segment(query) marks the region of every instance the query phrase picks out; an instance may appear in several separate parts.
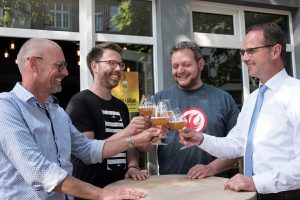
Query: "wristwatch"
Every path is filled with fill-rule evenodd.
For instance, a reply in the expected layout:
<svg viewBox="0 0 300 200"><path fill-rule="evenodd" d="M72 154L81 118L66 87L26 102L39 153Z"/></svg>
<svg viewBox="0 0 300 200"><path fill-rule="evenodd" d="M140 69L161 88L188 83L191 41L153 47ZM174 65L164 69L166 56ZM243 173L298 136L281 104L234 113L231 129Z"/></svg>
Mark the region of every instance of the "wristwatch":
<svg viewBox="0 0 300 200"><path fill-rule="evenodd" d="M129 148L134 148L135 146L133 142L132 141L131 136L130 136L126 138L126 142L127 142Z"/></svg>

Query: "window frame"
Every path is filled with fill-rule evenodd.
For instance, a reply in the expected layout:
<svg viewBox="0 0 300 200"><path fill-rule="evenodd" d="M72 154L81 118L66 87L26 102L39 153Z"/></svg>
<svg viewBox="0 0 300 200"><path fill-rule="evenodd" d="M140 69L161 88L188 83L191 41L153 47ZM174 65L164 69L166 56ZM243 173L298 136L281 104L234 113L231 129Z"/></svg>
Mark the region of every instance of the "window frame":
<svg viewBox="0 0 300 200"><path fill-rule="evenodd" d="M95 42L107 42L122 43L126 44L128 43L133 44L152 45L153 47L153 71L154 87L154 91L156 92L162 89L163 84L162 69L163 68L158 68L159 64L158 63L158 57L157 57L159 49L157 43L158 38L157 37L157 32L156 5L155 0L145 0L151 2L152 2L152 36L138 36L118 34L102 33L95 33L95 31L93 31L95 34Z"/></svg>
<svg viewBox="0 0 300 200"><path fill-rule="evenodd" d="M146 0L152 3L152 29L153 33L151 37L147 36L138 36L124 35L110 34L96 33L95 28L95 0L78 0L79 6L79 28L78 32L73 32L65 30L60 31L50 30L28 29L17 28L1 27L2 36L12 37L27 38L38 37L43 38L47 38L53 40L57 40L74 41L79 42L80 48L80 91L89 88L92 83L92 77L86 65L85 61L85 57L90 50L95 44L96 42L100 41L104 42L107 41L119 43L127 43L138 44L153 45L153 69L154 87L154 91L156 92L162 89L163 85L162 68L156 67L162 65L158 59L157 55L162 51L161 47L158 48L157 26L156 11L156 0ZM71 21L68 26L71 26Z"/></svg>
<svg viewBox="0 0 300 200"><path fill-rule="evenodd" d="M52 24L46 27L50 28L56 28L62 30L66 30L66 31L70 29L70 23L71 25L70 16L70 5L66 3L62 2L51 2L52 6L53 4L53 10L49 5L48 12L54 15L53 20L50 20L49 23ZM64 26L64 22L67 17L68 24L68 26ZM66 11L64 10L64 6L66 5L68 6L68 10ZM57 15L61 16L60 17L60 19L57 19ZM60 5L61 9L58 9L58 5ZM58 23L59 20L61 24L59 25L57 25ZM66 18L65 16L66 14L67 16Z"/></svg>
<svg viewBox="0 0 300 200"><path fill-rule="evenodd" d="M295 50L294 52L294 39L292 21L292 15L290 11L279 10L262 8L236 5L228 4L199 1L194 1L190 2L191 31L193 39L196 42L201 46L205 47L218 48L223 48L240 49L242 46L242 41L246 31L245 28L245 21L244 12L247 11L265 13L284 15L288 16L289 23L290 41L286 46L286 51L291 53L291 59L293 74L294 77L296 77ZM201 33L193 31L193 26L192 13L195 12L202 12L214 14L233 15L234 35L215 34L209 33ZM243 94L243 98L246 98L250 93L249 76L247 68L245 64L241 60L242 66L242 74Z"/></svg>

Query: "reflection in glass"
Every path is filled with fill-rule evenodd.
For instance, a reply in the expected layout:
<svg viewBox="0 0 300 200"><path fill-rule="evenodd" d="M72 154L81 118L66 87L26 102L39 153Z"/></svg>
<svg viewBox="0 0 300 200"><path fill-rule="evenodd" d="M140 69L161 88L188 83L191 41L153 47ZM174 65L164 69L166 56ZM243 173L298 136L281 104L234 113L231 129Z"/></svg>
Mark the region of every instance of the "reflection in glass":
<svg viewBox="0 0 300 200"><path fill-rule="evenodd" d="M291 52L287 52L285 55L285 69L290 76L293 76L292 63L291 56ZM250 87L250 92L252 92L258 88L259 84L259 79L257 78L249 78L250 84L249 83Z"/></svg>
<svg viewBox="0 0 300 200"><path fill-rule="evenodd" d="M79 58L76 54L78 47L78 41L71 41L55 40L61 46L65 56L65 58L68 64L68 76L66 76L62 82L62 92L54 94L58 99L61 107L65 108L68 102L73 95L80 91L80 78L79 74L80 69L77 64ZM20 49L20 48L28 38L18 38L4 37L0 37L1 51L4 48L10 49L9 48L13 40L15 45L15 50L9 50L10 56L8 59L4 59L0 58L1 73L0 74L0 92L9 91L13 88L16 83L21 81L21 76L17 65L15 62L15 60ZM3 56L3 54L0 55Z"/></svg>
<svg viewBox="0 0 300 200"><path fill-rule="evenodd" d="M145 0L95 0L95 25L97 34L98 33L122 34L129 35L152 36L152 2Z"/></svg>
<svg viewBox="0 0 300 200"><path fill-rule="evenodd" d="M69 29L70 15L70 7L68 4L64 3L50 3L49 6L49 28L70 30Z"/></svg>
<svg viewBox="0 0 300 200"><path fill-rule="evenodd" d="M223 89L230 93L233 97L238 105L242 105L242 96L243 94L242 79L241 60L239 50L235 49L230 49L212 48L204 47L206 48L201 48L202 50L203 57L206 63L201 75L204 82L209 84Z"/></svg>
<svg viewBox="0 0 300 200"><path fill-rule="evenodd" d="M192 13L193 19L193 32L207 33L222 34L230 35L234 35L233 19L233 15L227 15L217 14L198 12L194 12Z"/></svg>
<svg viewBox="0 0 300 200"><path fill-rule="evenodd" d="M292 56L291 52L287 52L285 55L285 68L287 72L290 76L293 76L292 61L291 55Z"/></svg>
<svg viewBox="0 0 300 200"><path fill-rule="evenodd" d="M281 27L281 28L284 32L286 36L287 43L290 43L290 38L289 23L288 16L286 15L280 15L276 14L264 13L245 11L245 21L246 29L250 27L252 25L263 23L271 22L276 24ZM292 76L293 76L292 66L291 57L291 53L287 52L285 56L285 68L288 74ZM249 79L250 83L250 92L251 92L258 88L259 83L259 79L255 78L251 78Z"/></svg>
<svg viewBox="0 0 300 200"><path fill-rule="evenodd" d="M123 77L120 81L119 85L113 89L113 95L118 98L124 100L125 97L127 99L126 103L128 107L130 112L137 114L138 111L137 104L143 95L153 95L154 93L153 63L153 46L149 45L129 44L125 44L117 43L123 50L122 57L123 63L124 61L126 67L124 72ZM129 74L135 74L134 78ZM135 81L135 77L137 77Z"/></svg>
<svg viewBox="0 0 300 200"><path fill-rule="evenodd" d="M8 27L17 28L32 29L49 30L64 31L79 32L79 0L64 0L55 2L51 0L39 0L17 1L19 2L13 1L7 1L7 5L1 8L0 23L0 27Z"/></svg>
<svg viewBox="0 0 300 200"><path fill-rule="evenodd" d="M255 12L245 11L245 23L246 29L250 27L252 25L263 23L271 22L276 24L281 27L281 28L284 32L286 36L287 43L290 43L290 37L289 24L288 15L280 15L276 14L264 13Z"/></svg>

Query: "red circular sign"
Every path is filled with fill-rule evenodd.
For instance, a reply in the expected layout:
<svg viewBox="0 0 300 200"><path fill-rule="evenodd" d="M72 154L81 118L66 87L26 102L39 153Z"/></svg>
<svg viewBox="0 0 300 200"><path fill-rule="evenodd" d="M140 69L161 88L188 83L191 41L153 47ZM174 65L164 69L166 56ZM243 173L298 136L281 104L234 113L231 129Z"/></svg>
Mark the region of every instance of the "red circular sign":
<svg viewBox="0 0 300 200"><path fill-rule="evenodd" d="M188 121L188 123L186 126L187 128L192 129L199 132L203 132L205 130L207 123L207 117L203 111L201 109L197 108L189 108L187 109L182 111L182 112L184 116Z"/></svg>

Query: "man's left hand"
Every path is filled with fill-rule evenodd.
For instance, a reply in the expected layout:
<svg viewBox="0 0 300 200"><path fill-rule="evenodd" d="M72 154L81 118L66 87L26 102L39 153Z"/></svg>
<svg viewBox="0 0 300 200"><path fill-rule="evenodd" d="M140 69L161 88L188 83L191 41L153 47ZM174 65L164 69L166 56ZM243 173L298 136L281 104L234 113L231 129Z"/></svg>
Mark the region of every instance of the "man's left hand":
<svg viewBox="0 0 300 200"><path fill-rule="evenodd" d="M241 174L237 174L227 181L224 186L225 189L229 189L237 192L240 191L256 191L256 188L252 177L245 176Z"/></svg>
<svg viewBox="0 0 300 200"><path fill-rule="evenodd" d="M199 164L197 164L191 168L190 169L187 175L187 178L192 179L201 179L206 177L213 176L214 174L212 169L207 165Z"/></svg>
<svg viewBox="0 0 300 200"><path fill-rule="evenodd" d="M146 172L140 170L136 168L130 167L132 168L129 168L125 176L125 178L132 178L134 180L139 181L144 180L148 178L149 178L149 177Z"/></svg>

